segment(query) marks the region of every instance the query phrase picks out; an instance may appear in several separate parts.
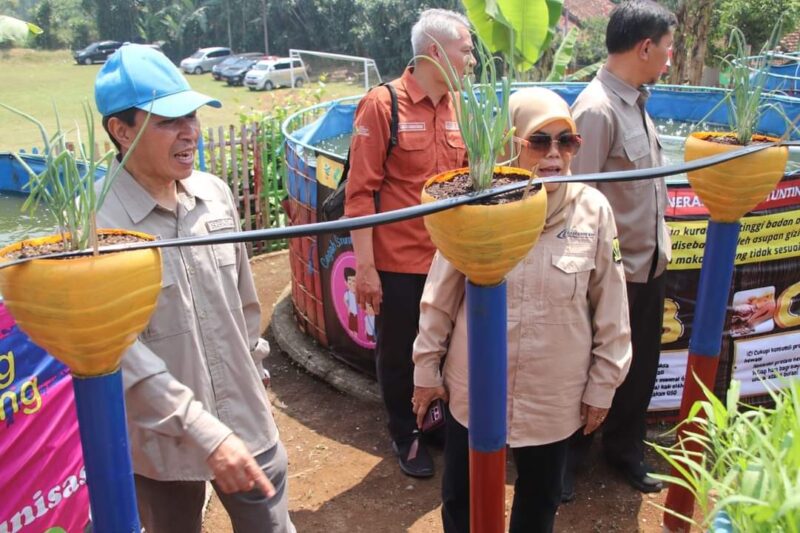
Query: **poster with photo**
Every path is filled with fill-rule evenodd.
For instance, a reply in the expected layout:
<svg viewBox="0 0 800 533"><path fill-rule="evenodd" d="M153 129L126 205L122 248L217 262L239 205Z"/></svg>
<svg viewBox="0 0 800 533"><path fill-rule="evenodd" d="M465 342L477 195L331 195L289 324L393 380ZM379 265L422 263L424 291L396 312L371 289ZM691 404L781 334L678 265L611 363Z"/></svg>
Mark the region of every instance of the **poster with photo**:
<svg viewBox="0 0 800 533"><path fill-rule="evenodd" d="M752 212L742 219L729 302L721 347L716 392L723 395L731 378L742 380L742 396L752 398L763 397L765 391L758 377L778 374L798 376L793 360L800 354L795 353L795 336L800 336L800 176L786 176L773 193ZM670 206L667 215L672 241L672 261L668 268L665 309L662 333L662 362L667 361L676 350L688 350L691 336L707 225L707 210L687 185L669 187L668 192ZM656 389L661 391L668 373L658 375ZM664 404L654 398L652 407Z"/></svg>

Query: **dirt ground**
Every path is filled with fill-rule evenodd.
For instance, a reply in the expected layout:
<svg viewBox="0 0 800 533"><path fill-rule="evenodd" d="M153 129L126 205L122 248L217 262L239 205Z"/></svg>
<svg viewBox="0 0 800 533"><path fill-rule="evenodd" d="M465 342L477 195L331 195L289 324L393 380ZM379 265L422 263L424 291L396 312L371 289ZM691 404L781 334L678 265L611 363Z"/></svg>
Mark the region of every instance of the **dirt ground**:
<svg viewBox="0 0 800 533"><path fill-rule="evenodd" d="M403 532L424 533L441 531L439 486L442 464L441 450L433 449L437 470L436 476L428 480L418 480L403 475L398 468L385 431L385 417L381 407L348 397L310 375L274 347L267 364L273 377L269 395L282 439L288 451L290 513L298 532L355 532L376 533ZM555 531L564 532L661 532L661 512L651 504L663 504L666 491L656 495L642 495L631 488L599 459L595 448L590 467L576 481L577 500L560 507ZM283 253L257 258L254 262L254 275L263 307L265 327L277 297L289 281L288 255ZM213 495L203 524L206 533L227 533L232 531L226 512ZM507 471L506 501L507 515L513 498L514 467L510 462ZM649 460L663 469L663 464L650 455Z"/></svg>

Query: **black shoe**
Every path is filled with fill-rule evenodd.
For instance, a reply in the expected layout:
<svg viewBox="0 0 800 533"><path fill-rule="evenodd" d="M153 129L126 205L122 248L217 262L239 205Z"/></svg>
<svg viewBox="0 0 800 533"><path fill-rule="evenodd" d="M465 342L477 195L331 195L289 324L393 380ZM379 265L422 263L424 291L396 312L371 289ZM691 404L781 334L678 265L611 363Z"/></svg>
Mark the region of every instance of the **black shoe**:
<svg viewBox="0 0 800 533"><path fill-rule="evenodd" d="M645 463L641 462L634 465L621 465L612 463L624 476L630 485L637 490L643 493L651 493L660 492L663 488L663 483L649 475L654 469Z"/></svg>
<svg viewBox="0 0 800 533"><path fill-rule="evenodd" d="M433 461L419 434L414 434L407 442L403 443L392 442L393 449L398 458L398 462L401 470L408 476L419 478L426 478L434 476L434 466Z"/></svg>

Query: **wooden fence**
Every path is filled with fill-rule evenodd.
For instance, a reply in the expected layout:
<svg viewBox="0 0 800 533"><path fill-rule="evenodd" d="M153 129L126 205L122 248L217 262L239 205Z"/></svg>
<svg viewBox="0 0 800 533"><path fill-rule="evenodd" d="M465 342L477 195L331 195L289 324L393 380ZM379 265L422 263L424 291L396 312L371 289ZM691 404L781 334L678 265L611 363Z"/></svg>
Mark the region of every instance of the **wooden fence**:
<svg viewBox="0 0 800 533"><path fill-rule="evenodd" d="M207 129L198 151L198 163L201 168L221 178L229 185L237 201L243 229L247 230L286 226L288 221L281 203L286 196L285 175L283 156L283 138L278 121L268 119L260 123ZM288 248L288 242L284 239L246 244L249 256ZM109 142L104 142L102 153L95 144L95 153L99 157L113 148ZM67 143L67 149L74 152L74 143ZM31 153L36 154L39 150L33 149Z"/></svg>
<svg viewBox="0 0 800 533"><path fill-rule="evenodd" d="M203 147L200 151L199 158L206 167L207 171L218 176L228 184L237 199L243 230L286 226L287 220L281 204L286 194L283 167L283 140L279 123L272 121L260 123L207 129ZM286 240L274 241L262 241L246 244L250 255L283 249L287 247Z"/></svg>

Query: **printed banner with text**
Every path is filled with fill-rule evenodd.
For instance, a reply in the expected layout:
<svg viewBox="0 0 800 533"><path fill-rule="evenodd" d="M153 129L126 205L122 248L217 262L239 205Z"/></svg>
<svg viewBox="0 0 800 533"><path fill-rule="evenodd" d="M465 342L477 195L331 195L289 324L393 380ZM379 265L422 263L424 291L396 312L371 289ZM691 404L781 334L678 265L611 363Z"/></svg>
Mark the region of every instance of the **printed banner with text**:
<svg viewBox="0 0 800 533"><path fill-rule="evenodd" d="M0 533L74 533L82 532L88 521L89 503L71 379L67 368L37 346L20 330L0 299L0 458Z"/></svg>
<svg viewBox="0 0 800 533"><path fill-rule="evenodd" d="M778 376L795 379L800 373L800 178L787 176L763 203L742 220L721 350L716 393L723 393L731 378L742 380L742 397L756 397L765 394L763 379L778 387ZM662 354L656 390L650 404L650 410L670 410L679 408L681 394L673 392L677 382L674 378L685 370L707 227L707 212L689 187L671 186L669 190L670 209L668 219L672 240L672 258L667 275L667 290L662 336Z"/></svg>

